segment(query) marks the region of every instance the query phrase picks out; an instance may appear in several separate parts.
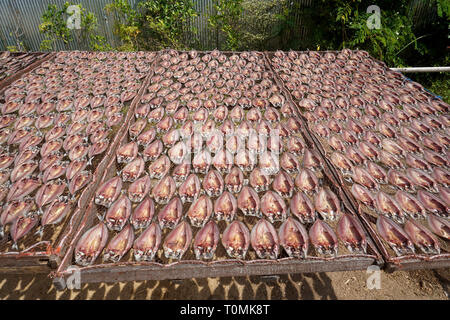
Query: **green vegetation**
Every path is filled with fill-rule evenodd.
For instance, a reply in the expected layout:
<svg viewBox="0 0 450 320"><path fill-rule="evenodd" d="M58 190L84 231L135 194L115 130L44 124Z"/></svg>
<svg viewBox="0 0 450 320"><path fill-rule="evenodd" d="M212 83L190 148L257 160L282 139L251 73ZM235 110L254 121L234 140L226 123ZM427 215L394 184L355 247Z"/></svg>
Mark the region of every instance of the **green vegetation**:
<svg viewBox="0 0 450 320"><path fill-rule="evenodd" d="M136 9L132 8L127 0L112 0L114 1L106 6L106 11L114 16L114 32L121 40L121 45L116 49L121 50L158 50L169 47L177 49L186 49L195 44L192 40L184 41L185 38L192 38L192 33L196 30L190 30L186 27L188 20L198 15L193 8L193 4L191 0L147 0L139 2Z"/></svg>
<svg viewBox="0 0 450 320"><path fill-rule="evenodd" d="M39 31L44 34L45 39L40 43L41 50L55 50L55 45L57 41L61 41L65 44L75 41L84 49L96 50L99 51L110 50L111 48L106 42L105 38L97 34L97 30L98 24L96 16L91 12L89 12L80 5L76 5L80 8L80 29L70 29L67 25L67 20L71 16L66 10L74 3L66 2L61 9L51 3L43 14L41 18L42 22L39 26ZM83 42L87 43L87 47Z"/></svg>
<svg viewBox="0 0 450 320"><path fill-rule="evenodd" d="M376 2L380 9L380 29L370 29L367 24L368 19L373 18L373 13L366 10L374 3L368 0L325 0L315 1L305 6L302 1L278 0L213 0L213 14L202 17L207 19L207 32L215 37L213 46L223 50L327 50L338 50L346 48L367 50L373 57L384 61L390 66L411 66L450 65L450 60L447 49L450 12L450 0L380 0ZM200 14L194 10L194 0L140 0L134 8L128 0L111 0L105 8L113 23L114 32L120 41L108 44L103 36L99 35L97 17L80 6L81 18L81 27L78 31L67 28L68 8L71 3L66 2L62 8L50 4L44 13L39 29L45 36L40 47L45 50L54 50L57 41L67 44L77 41L79 49L136 51L137 50L158 50L169 47L176 49L214 49L201 47L192 22ZM415 74L411 77L449 102L449 74L439 74ZM8 51L20 49L16 46L8 47Z"/></svg>

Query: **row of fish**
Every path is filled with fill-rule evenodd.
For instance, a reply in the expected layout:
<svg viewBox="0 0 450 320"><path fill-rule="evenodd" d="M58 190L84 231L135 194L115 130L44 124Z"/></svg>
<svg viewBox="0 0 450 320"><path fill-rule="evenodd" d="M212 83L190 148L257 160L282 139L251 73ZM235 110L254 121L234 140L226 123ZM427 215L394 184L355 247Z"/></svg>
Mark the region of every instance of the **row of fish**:
<svg viewBox="0 0 450 320"><path fill-rule="evenodd" d="M12 75L34 62L42 56L42 54L36 53L25 53L15 54L8 51L0 52L0 81Z"/></svg>
<svg viewBox="0 0 450 320"><path fill-rule="evenodd" d="M276 53L272 59L272 64L302 108L309 128L318 138L331 162L350 186L350 190L355 199L372 213L378 215L377 232L394 250L398 256L414 252L414 244L425 254L436 254L440 253L439 242L432 233L448 241L450 204L450 173L448 165L450 137L449 130L449 105L429 95L419 84L405 80L401 74L387 70L384 65L371 59L364 52L344 50L339 53ZM324 65L334 66L327 70ZM329 88L336 89L334 94Z"/></svg>
<svg viewBox="0 0 450 320"><path fill-rule="evenodd" d="M273 82L273 75L265 66L264 56L260 53L251 53L247 52L237 55L227 56L217 51L205 54L201 57L193 53L179 53L175 51L170 51L161 56L162 60L156 69L146 93L140 98L143 105L147 104L152 108L158 107L162 105L167 112L172 113L182 105L191 110L196 110L202 107L210 110L215 109L218 105L233 106L239 105L243 108L254 107L264 109L271 104L279 108L285 102L285 98L280 94L279 89ZM202 61L210 59L208 66Z"/></svg>
<svg viewBox="0 0 450 320"><path fill-rule="evenodd" d="M245 259L250 243L259 259L276 259L284 248L288 256L306 258L310 241L316 249L316 254L337 255L338 237L351 253L365 253L367 245L365 234L359 222L352 216L343 212L337 195L323 184L323 165L320 155L306 144L302 134L301 121L297 118L294 107L287 102L283 94L273 80L261 54L245 52L228 56L217 51L205 54L195 52L181 53L171 50L163 55L148 90L135 110L135 120L128 129L129 141L116 150L117 175L104 182L97 190L94 201L100 223L88 229L79 240L74 255L75 262L80 265L92 265L103 250L103 261L118 262L132 247L135 261L154 260L161 244L166 258L181 259L192 243L193 252L197 259L212 259L220 240L229 257ZM248 223L256 218L260 220L249 229ZM193 238L192 227L200 229ZM336 233L329 224L337 224ZM273 225L281 223L277 231ZM227 224L223 231L218 227ZM107 245L111 232L113 237ZM163 233L168 233L163 241Z"/></svg>
<svg viewBox="0 0 450 320"><path fill-rule="evenodd" d="M377 230L381 236L391 247L398 256L406 255L415 253L415 246L420 249L423 254L440 254L441 250L441 247L436 235L443 239L450 240L450 223L447 219L431 214L427 216L428 228L416 220L408 219L404 224L403 228L392 220L380 214L376 224Z"/></svg>
<svg viewBox="0 0 450 320"><path fill-rule="evenodd" d="M96 193L95 200L96 204L107 208L107 214L101 218L106 220L110 229L121 230L129 218L135 226L143 224L148 225L153 218L155 203L163 206L158 215L158 219L162 227L175 225L182 217L181 207L186 203L193 203L187 214L193 225L204 225L213 213L218 220L232 221L238 209L245 215L256 216L264 215L271 222L285 220L289 210L303 223L311 223L315 221L317 212L326 220L336 220L341 213L341 204L335 193L326 187L320 186L321 182L316 176L314 172L307 169L302 169L295 179L282 169L272 177L257 168L250 173L247 185L242 171L237 167L233 167L224 179L218 170L211 169L203 177L191 172L185 179L177 182L168 173L153 183L149 176L145 175L131 183L125 192L123 179L119 176L113 177L100 186ZM139 204L132 214L131 209L133 203ZM217 197L213 207L210 197ZM290 202L289 208L285 203L285 198ZM265 193L260 197L261 192Z"/></svg>
<svg viewBox="0 0 450 320"><path fill-rule="evenodd" d="M54 59L44 62L32 72L25 75L10 85L4 92L4 102L1 106L0 131L1 152L0 156L1 200L3 204L0 221L0 233L3 237L6 226L11 224L9 232L14 243L13 248L17 250L17 240L28 234L36 225L41 224L38 233L42 238L44 226L60 224L76 206L77 198L92 179L96 168L96 160L100 159L109 146L111 133L124 119L123 106L135 96L143 78L149 70L149 60L154 59L154 54L129 55L120 54L107 56L102 53L58 52Z"/></svg>
<svg viewBox="0 0 450 320"><path fill-rule="evenodd" d="M81 237L75 249L75 262L82 266L92 265L103 251L103 262L118 262L133 248L134 261L152 261L158 253L161 243L166 258L180 260L191 246L196 259L213 259L220 240L229 258L245 259L250 245L260 259L277 259L281 253L282 247L288 256L296 258L306 258L311 243L319 255L329 255L334 256L338 254L338 240L339 238L351 253L366 253L367 243L365 233L357 220L349 214L344 214L339 221L336 234L329 224L319 219L308 230L294 218L289 216L282 224L277 232L273 225L266 219L259 219L250 232L245 223L236 219L227 225L221 236L217 223L211 219L198 231L193 239L193 232L188 222L184 220L175 226L166 236L162 243L162 230L158 224L153 222L136 238L130 223L108 242L109 232L105 224L101 222L87 230Z"/></svg>

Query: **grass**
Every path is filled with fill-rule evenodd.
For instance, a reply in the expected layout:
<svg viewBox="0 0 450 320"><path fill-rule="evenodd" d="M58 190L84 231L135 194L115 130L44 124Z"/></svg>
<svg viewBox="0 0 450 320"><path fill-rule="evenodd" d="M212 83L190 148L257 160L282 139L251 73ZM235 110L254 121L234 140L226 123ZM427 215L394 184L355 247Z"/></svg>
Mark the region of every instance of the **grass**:
<svg viewBox="0 0 450 320"><path fill-rule="evenodd" d="M437 73L417 74L411 74L410 78L415 81L423 85L427 89L433 93L437 95L442 97L442 98L446 103L450 103L450 73L441 72Z"/></svg>

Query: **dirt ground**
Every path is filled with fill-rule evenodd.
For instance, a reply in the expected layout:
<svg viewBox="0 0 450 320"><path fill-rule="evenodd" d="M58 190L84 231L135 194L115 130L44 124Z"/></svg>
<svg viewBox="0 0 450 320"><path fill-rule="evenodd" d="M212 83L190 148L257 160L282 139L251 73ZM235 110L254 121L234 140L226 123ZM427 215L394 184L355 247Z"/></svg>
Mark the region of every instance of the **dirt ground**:
<svg viewBox="0 0 450 320"><path fill-rule="evenodd" d="M0 275L0 299L166 299L317 299L423 299L444 300L449 299L450 269L441 269L437 270L405 271L390 274L381 272L380 289L369 290L366 285L366 280L371 275L363 271L283 275L276 279L257 276L197 279L178 281L145 281L109 284L104 283L94 284L83 284L80 290L73 290L57 291L46 274L24 275Z"/></svg>

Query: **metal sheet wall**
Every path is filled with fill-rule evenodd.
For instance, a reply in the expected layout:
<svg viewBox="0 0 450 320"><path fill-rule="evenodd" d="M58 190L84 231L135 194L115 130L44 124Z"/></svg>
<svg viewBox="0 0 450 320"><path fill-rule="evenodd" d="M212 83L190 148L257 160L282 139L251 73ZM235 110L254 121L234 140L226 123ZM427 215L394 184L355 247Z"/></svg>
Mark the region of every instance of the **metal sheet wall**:
<svg viewBox="0 0 450 320"><path fill-rule="evenodd" d="M44 38L37 28L41 22L40 18L50 3L61 7L67 0L0 0L0 50L5 50L7 46L17 46L18 41L22 41L26 50L38 51L40 43ZM218 31L210 27L208 23L209 16L215 13L214 4L215 0L193 0L195 9L199 14L186 24L185 43L200 50L209 50L220 47L224 40ZM105 12L104 7L112 0L72 0L73 3L80 3L85 8L96 15L99 27L98 32L114 47L120 44L120 40L113 34L113 17ZM436 14L436 9L430 6L430 0L411 0L410 11L415 22L419 24L425 21L432 21ZM308 25L302 22L302 14L301 10L294 11L295 19L295 27L301 39L308 38ZM80 40L65 44L61 41L56 44L56 50L82 50L88 48L87 43ZM308 7L315 4L315 0L294 0L287 3L292 6ZM128 0L131 5L135 7L140 0ZM188 30L195 30L194 33Z"/></svg>

